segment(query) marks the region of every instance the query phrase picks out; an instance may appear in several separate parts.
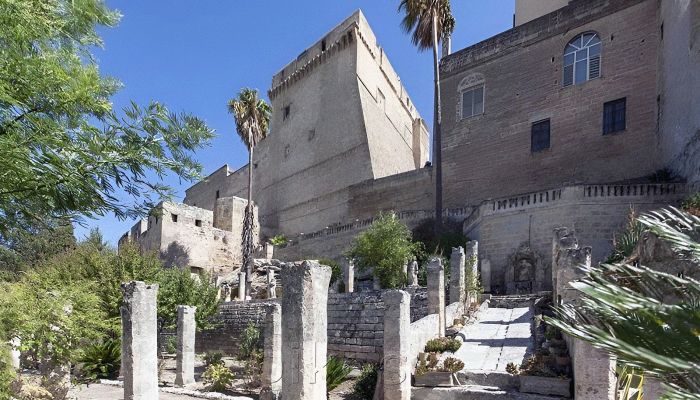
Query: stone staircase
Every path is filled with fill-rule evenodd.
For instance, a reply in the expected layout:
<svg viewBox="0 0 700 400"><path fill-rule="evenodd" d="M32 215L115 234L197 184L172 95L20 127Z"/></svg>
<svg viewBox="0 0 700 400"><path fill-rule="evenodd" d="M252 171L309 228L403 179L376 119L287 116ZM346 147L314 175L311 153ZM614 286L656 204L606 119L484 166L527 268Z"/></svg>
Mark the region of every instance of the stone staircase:
<svg viewBox="0 0 700 400"><path fill-rule="evenodd" d="M456 375L460 385L452 387L412 387L412 400L482 400L493 399L516 400L562 400L562 397L547 395L524 393L519 392L520 377L505 372L505 366L510 362L520 365L532 352L533 342L530 327L532 317L531 306L541 294L536 295L494 296L489 300L489 308L481 314L475 323L464 327L456 336L463 341L462 347L452 356L461 359L466 367Z"/></svg>

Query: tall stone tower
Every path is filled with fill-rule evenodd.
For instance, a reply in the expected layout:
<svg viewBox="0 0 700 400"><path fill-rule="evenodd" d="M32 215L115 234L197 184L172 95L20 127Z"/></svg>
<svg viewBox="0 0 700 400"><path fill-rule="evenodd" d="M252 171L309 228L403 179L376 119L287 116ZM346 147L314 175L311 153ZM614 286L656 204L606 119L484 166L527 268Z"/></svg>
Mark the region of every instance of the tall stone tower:
<svg viewBox="0 0 700 400"><path fill-rule="evenodd" d="M428 159L428 135L426 127L382 48L377 45L377 41L363 14L358 10L274 75L268 94L273 110L268 138L261 142L254 152L254 200L259 208L260 221L264 234L308 232L347 219L347 205L350 195L346 189L355 184L421 168ZM186 191L185 203L212 210L216 198L228 196L247 197L247 166L233 172L225 167Z"/></svg>

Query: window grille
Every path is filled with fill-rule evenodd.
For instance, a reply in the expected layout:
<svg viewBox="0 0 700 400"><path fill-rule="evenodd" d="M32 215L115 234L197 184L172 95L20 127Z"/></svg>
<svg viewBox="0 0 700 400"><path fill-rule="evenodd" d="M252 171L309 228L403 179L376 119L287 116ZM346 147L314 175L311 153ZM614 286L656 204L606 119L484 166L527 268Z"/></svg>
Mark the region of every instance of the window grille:
<svg viewBox="0 0 700 400"><path fill-rule="evenodd" d="M603 124L603 135L609 134L626 130L626 97L612 101L604 103Z"/></svg>
<svg viewBox="0 0 700 400"><path fill-rule="evenodd" d="M532 124L531 135L531 152L539 152L550 148L550 119L539 121Z"/></svg>
<svg viewBox="0 0 700 400"><path fill-rule="evenodd" d="M462 105L461 118L463 119L484 113L484 85L479 85L462 91Z"/></svg>

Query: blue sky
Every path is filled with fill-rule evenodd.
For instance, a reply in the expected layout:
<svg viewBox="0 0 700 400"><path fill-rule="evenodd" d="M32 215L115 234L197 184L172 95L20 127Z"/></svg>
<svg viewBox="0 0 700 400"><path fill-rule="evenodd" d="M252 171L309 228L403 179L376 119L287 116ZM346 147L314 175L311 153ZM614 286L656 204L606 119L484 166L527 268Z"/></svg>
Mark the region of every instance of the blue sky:
<svg viewBox="0 0 700 400"><path fill-rule="evenodd" d="M265 98L273 74L358 8L364 12L372 28L423 117L428 121L432 121L432 53L417 51L399 25L401 17L397 12L398 0L300 0L296 1L236 0L147 0L106 0L109 6L121 11L123 18L117 28L100 30L106 46L95 53L103 74L118 78L126 87L113 99L115 108L120 108L132 100L142 105L154 99L165 103L171 110L190 112L205 120L218 133L211 146L198 152L195 157L204 165L204 175L209 174L227 162L235 169L247 162L246 150L236 135L231 116L226 113L226 102L243 87L258 88ZM514 11L514 0L469 1L452 0L452 8L457 22L453 40L453 50L461 49L510 28ZM98 227L109 242L114 243L135 221L119 221L111 215L99 219L86 221L87 227L76 226L76 237L83 238L91 228ZM180 201L190 183L179 181L176 177L167 177L165 182L175 188Z"/></svg>

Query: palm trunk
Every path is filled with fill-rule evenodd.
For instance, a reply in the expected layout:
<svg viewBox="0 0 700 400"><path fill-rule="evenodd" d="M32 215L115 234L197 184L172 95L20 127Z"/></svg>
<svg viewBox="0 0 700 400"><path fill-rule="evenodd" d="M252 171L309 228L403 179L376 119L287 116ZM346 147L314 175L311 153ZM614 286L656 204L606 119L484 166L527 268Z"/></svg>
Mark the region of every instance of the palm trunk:
<svg viewBox="0 0 700 400"><path fill-rule="evenodd" d="M253 156L254 146L251 145L249 150L248 177L248 195L245 220L244 229L248 231L245 239L247 242L243 251L248 253L244 255L246 278L246 285L245 290L246 298L251 295L251 286L253 279L252 275L253 265L253 248L254 242L253 238L254 228L254 217L252 201L253 169Z"/></svg>
<svg viewBox="0 0 700 400"><path fill-rule="evenodd" d="M434 8L432 18L433 53L434 61L434 115L433 138L433 165L435 169L435 221L434 230L436 236L440 234L442 230L442 210L443 204L442 194L443 196L442 177L441 146L441 98L438 50L439 43L437 32L438 14L438 10Z"/></svg>

